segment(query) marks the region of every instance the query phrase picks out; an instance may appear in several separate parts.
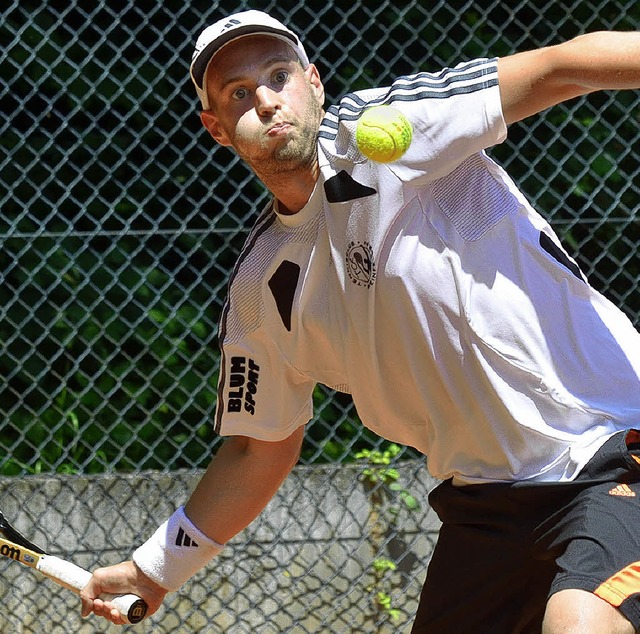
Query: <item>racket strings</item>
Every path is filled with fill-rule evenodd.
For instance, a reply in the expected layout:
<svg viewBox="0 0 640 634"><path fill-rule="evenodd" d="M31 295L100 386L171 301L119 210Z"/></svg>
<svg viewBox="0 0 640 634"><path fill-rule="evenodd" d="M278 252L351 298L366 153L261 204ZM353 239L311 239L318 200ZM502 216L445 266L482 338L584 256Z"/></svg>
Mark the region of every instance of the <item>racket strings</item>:
<svg viewBox="0 0 640 634"><path fill-rule="evenodd" d="M0 510L0 534L6 539L18 545L33 551L39 554L47 554L43 549L36 545L25 537L10 524L2 512Z"/></svg>

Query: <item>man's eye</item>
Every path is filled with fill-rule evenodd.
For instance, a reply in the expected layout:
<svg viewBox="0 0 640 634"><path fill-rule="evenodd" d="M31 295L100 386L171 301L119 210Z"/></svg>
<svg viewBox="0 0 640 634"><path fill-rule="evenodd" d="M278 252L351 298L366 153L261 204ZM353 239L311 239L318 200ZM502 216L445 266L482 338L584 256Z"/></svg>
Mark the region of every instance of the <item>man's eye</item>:
<svg viewBox="0 0 640 634"><path fill-rule="evenodd" d="M275 81L279 84L285 84L288 78L288 72L284 71L278 71L275 75Z"/></svg>
<svg viewBox="0 0 640 634"><path fill-rule="evenodd" d="M243 88L239 88L234 91L233 95L235 99L240 100L244 99L247 95L248 91L247 90Z"/></svg>

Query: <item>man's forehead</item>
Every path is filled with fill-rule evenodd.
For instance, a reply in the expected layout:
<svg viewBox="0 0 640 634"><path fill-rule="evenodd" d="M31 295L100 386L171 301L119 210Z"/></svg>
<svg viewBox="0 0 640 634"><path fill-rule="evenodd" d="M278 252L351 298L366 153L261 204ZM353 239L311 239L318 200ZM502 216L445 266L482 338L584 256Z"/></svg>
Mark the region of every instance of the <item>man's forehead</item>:
<svg viewBox="0 0 640 634"><path fill-rule="evenodd" d="M279 62L296 61L298 57L293 49L283 41L276 38L263 35L250 35L233 41L221 48L212 58L207 68L207 75L205 79L209 79L214 74L219 76L228 72L234 67L265 65Z"/></svg>

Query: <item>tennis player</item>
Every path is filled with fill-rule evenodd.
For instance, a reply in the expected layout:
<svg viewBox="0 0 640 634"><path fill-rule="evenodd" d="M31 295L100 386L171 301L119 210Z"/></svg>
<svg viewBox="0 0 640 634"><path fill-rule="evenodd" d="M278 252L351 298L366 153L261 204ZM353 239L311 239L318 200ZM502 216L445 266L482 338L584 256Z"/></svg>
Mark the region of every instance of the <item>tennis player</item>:
<svg viewBox="0 0 640 634"><path fill-rule="evenodd" d="M601 89L640 88L640 32L588 33L565 43L499 59L476 59L439 72L400 77L390 86L349 94L325 111L322 79L295 33L261 11L234 14L207 28L198 39L190 71L201 103L203 125L218 143L236 151L274 195L272 201L261 211L233 271L219 331L222 354L215 429L227 439L190 498L133 554L133 561L97 570L83 592L83 614L95 613L120 624L119 614L97 597L102 591L139 593L155 611L168 591L175 591L260 513L297 461L306 424L312 417L312 393L317 382L351 394L363 423L383 437L424 451L431 473L442 480L429 499L443 522L414 625L413 633L632 633L640 628L640 450L640 336L622 311L593 289L545 220L533 209L504 170L484 152L506 138L508 125L566 100ZM413 125L413 142L396 163L378 164L364 158L355 144L355 124L365 108L384 103L398 108Z"/></svg>

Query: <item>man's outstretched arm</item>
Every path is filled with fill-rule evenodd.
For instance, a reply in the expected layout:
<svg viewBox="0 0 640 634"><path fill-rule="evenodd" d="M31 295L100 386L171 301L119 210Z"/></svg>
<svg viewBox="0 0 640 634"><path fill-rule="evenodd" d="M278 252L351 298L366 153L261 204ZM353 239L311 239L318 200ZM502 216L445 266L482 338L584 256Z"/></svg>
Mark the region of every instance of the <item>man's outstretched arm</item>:
<svg viewBox="0 0 640 634"><path fill-rule="evenodd" d="M586 33L562 44L507 56L498 60L498 71L503 112L507 124L513 123L540 112L563 101L598 90L640 89L640 32L606 32Z"/></svg>
<svg viewBox="0 0 640 634"><path fill-rule="evenodd" d="M185 516L211 541L223 544L248 526L260 513L273 496L298 460L304 434L304 427L300 427L288 438L279 442L267 442L239 436L226 439L193 492L184 509ZM168 590L150 578L132 560L117 565L96 570L81 594L83 617L93 612L119 625L123 624L120 614L109 604L97 599L100 594L107 593L117 594L134 593L146 600L149 606L148 615L158 610Z"/></svg>

